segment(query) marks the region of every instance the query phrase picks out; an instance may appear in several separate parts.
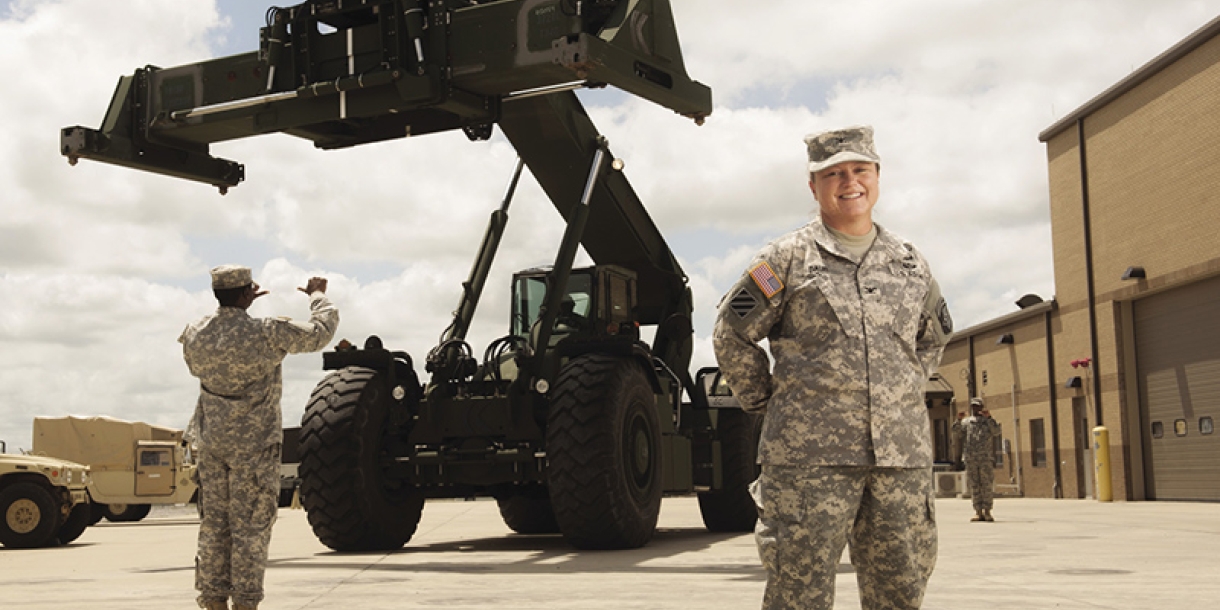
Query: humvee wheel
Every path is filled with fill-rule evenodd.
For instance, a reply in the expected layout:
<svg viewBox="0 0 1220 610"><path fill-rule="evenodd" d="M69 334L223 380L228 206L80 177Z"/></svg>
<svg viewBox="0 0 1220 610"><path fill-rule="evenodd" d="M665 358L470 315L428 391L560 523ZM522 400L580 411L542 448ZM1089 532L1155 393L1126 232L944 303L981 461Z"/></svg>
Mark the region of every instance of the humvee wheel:
<svg viewBox="0 0 1220 610"><path fill-rule="evenodd" d="M757 519L757 509L747 487L758 477L760 470L756 460L762 417L736 409L721 409L717 411L718 423L717 429L720 440L722 471L722 489L698 493L698 501L704 524L710 532L753 532Z"/></svg>
<svg viewBox="0 0 1220 610"><path fill-rule="evenodd" d="M561 532L569 543L580 549L608 549L637 548L646 544L655 532L662 494L660 429L652 389L641 367L634 361L598 354L587 354L572 359L561 371L553 391L547 429L548 485L552 507Z"/></svg>
<svg viewBox="0 0 1220 610"><path fill-rule="evenodd" d="M105 514L105 506L100 503L90 501L90 520L89 525L91 526L96 524L104 518Z"/></svg>
<svg viewBox="0 0 1220 610"><path fill-rule="evenodd" d="M92 511L89 502L83 502L74 506L69 515L64 521L56 534L56 539L60 545L66 545L74 541L81 536L86 529L91 525Z"/></svg>
<svg viewBox="0 0 1220 610"><path fill-rule="evenodd" d="M46 546L52 543L61 520L60 502L51 491L43 485L28 481L20 481L7 486L0 494L0 543L9 548L33 548Z"/></svg>
<svg viewBox="0 0 1220 610"><path fill-rule="evenodd" d="M393 478L385 471L383 437L391 394L372 369L348 367L328 374L313 391L303 418L299 435L301 500L314 533L323 544L337 551L393 550L402 547L414 534L422 513L424 498L413 486Z"/></svg>
<svg viewBox="0 0 1220 610"><path fill-rule="evenodd" d="M102 504L103 515L111 522L138 522L147 516L151 509L151 505L147 504L130 504L117 503L113 504Z"/></svg>
<svg viewBox="0 0 1220 610"><path fill-rule="evenodd" d="M496 498L500 513L506 525L515 532L521 534L552 534L560 532L547 490L541 486Z"/></svg>

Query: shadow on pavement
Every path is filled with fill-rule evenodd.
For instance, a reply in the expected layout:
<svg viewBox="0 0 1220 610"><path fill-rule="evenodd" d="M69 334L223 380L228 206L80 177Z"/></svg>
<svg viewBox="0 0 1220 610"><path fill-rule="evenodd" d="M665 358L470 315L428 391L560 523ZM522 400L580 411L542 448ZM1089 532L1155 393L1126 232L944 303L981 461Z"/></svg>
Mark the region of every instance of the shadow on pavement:
<svg viewBox="0 0 1220 610"><path fill-rule="evenodd" d="M703 564L697 563L697 553L717 543L743 534L708 533L704 528L664 528L658 530L649 544L642 548L610 551L580 551L568 545L560 535L531 535L511 534L503 536L449 541L416 546L408 545L392 552L362 553L323 552L308 558L290 558L273 562L269 567L276 569L287 568L366 570L393 572L415 572L503 574L582 573L592 572L697 574L704 573L738 573L743 580L764 580L762 567L757 562ZM682 562L664 561L682 555ZM515 558L496 556L500 554L517 554ZM462 557L469 554L469 561Z"/></svg>

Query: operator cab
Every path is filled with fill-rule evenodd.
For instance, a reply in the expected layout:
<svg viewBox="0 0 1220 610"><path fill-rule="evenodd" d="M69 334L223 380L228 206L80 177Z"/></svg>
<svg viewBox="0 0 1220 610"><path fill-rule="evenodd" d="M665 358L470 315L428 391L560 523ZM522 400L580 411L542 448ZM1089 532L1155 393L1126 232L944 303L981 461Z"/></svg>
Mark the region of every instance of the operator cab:
<svg viewBox="0 0 1220 610"><path fill-rule="evenodd" d="M549 343L553 345L567 338L586 340L625 338L635 341L639 335L634 313L636 302L636 273L613 264L575 269L571 271ZM542 317L548 280L551 268L532 268L514 274L512 291L511 334L526 340L533 346L537 336L537 325Z"/></svg>

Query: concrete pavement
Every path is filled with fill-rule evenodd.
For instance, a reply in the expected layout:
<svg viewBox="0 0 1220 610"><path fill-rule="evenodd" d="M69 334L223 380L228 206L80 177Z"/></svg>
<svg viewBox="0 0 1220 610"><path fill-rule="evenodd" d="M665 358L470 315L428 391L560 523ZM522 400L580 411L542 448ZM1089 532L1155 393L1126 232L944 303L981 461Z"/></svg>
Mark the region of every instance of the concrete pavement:
<svg viewBox="0 0 1220 610"><path fill-rule="evenodd" d="M627 609L758 608L764 584L751 535L710 534L703 528L695 498L666 498L656 538L642 550L576 553L557 536L514 535L502 524L494 501L428 503L416 537L403 549L390 553L338 554L321 545L311 533L303 511L282 509L273 538L264 610L432 608ZM1014 499L997 499L994 523L972 523L969 500L941 499L937 504L940 538L939 562L924 603L927 610L1134 609L1220 609L1220 504ZM31 550L0 549L0 609L142 609L193 608L193 554L198 525L192 507L157 509L144 522L128 524L99 523L67 547ZM859 608L854 575L845 555L839 574L837 609Z"/></svg>

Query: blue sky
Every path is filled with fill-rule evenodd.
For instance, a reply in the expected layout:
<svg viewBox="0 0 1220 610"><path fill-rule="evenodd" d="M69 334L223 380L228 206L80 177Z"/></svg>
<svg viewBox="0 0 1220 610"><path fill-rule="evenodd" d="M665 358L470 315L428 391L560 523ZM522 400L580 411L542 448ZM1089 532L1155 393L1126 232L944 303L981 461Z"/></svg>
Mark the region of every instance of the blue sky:
<svg viewBox="0 0 1220 610"><path fill-rule="evenodd" d="M71 125L97 127L118 77L146 64L171 66L255 49L266 6L249 0L0 0L0 78L11 85L0 101L0 115L12 117L0 146L0 177L6 185L0 213L0 437L12 449L27 447L34 415L104 415L182 427L193 406L196 387L182 363L176 337L186 323L214 309L206 270L220 263L247 263L272 294L255 304L255 315L306 315L305 301L293 290L311 275L326 275L343 318L338 334L357 342L373 332L421 359L447 324L489 215L502 196L516 156L502 137L474 144L459 134L438 134L338 151L322 151L289 136L268 136L216 145L213 154L246 163L248 180L222 197L209 187L85 161L71 168L57 152L58 129ZM1021 294L1054 295L1045 151L1036 134L1220 14L1220 0L920 0L754 0L673 0L687 70L714 90L716 109L703 128L647 102L611 90L581 93L585 104L687 271L696 302L696 367L712 363L709 338L714 305L761 244L811 219L815 205L804 182L804 134L854 124L873 124L883 164L877 222L915 242L929 259L960 328L1012 312ZM552 261L563 226L536 184L526 178L513 205L509 227L470 338L477 351L505 331L508 278L513 270ZM285 364L285 423L295 423L320 372L320 356L291 357Z"/></svg>

